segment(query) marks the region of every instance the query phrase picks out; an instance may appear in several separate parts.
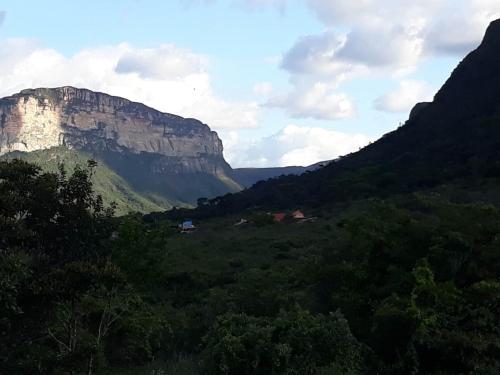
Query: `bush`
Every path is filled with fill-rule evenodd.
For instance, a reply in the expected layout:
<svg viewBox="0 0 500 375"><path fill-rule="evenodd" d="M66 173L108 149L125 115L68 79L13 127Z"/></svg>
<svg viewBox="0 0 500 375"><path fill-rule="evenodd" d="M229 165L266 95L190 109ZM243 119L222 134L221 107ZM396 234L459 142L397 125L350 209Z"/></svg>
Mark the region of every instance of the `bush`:
<svg viewBox="0 0 500 375"><path fill-rule="evenodd" d="M300 374L332 373L339 374L356 374L362 372L363 364L360 345L352 335L347 322L340 313L314 315L304 310L298 309L291 312L282 312L275 319L253 317L243 314L229 314L220 317L205 337L204 363L206 371L210 374Z"/></svg>

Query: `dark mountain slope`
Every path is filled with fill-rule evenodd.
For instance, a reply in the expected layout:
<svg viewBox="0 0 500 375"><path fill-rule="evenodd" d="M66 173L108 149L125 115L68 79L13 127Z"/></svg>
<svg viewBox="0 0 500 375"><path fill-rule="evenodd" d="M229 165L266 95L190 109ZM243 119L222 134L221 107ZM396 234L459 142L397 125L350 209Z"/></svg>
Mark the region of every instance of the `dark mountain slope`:
<svg viewBox="0 0 500 375"><path fill-rule="evenodd" d="M256 182L286 175L299 175L303 173L307 170L307 167L293 166L288 167L266 168L238 168L233 170L232 178L237 182L243 187L248 188L254 185Z"/></svg>
<svg viewBox="0 0 500 375"><path fill-rule="evenodd" d="M420 103L414 108L408 121L401 127L358 152L346 156L316 171L297 176L286 176L260 183L240 193L215 199L198 213L211 214L232 212L251 207L287 208L303 205L315 206L330 202L337 202L374 196L384 196L433 188L445 183L458 183L462 181L475 181L500 178L500 19L490 25L480 46L462 61L435 97L433 103Z"/></svg>
<svg viewBox="0 0 500 375"><path fill-rule="evenodd" d="M393 162L406 153L413 153L413 161L428 160L450 161L455 165L457 160L464 161L475 155L481 157L498 156L494 146L499 142L495 128L492 123L497 122L500 112L500 19L490 25L480 46L463 60L454 71L448 80L436 95L432 103L422 103L415 108L410 118L404 126L348 158L346 162L354 164L359 163L363 165L368 162Z"/></svg>

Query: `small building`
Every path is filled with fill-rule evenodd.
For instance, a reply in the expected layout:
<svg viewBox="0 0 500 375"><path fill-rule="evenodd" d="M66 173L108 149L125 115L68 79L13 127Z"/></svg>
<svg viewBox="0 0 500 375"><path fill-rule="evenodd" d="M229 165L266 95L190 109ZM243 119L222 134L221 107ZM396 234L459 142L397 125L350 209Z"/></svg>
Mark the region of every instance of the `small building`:
<svg viewBox="0 0 500 375"><path fill-rule="evenodd" d="M188 233L193 231L197 229L197 228L193 223L191 220L186 220L179 225L180 230L181 228L181 233Z"/></svg>
<svg viewBox="0 0 500 375"><path fill-rule="evenodd" d="M292 213L292 217L297 220L301 220L306 218L303 212L299 210L297 210Z"/></svg>
<svg viewBox="0 0 500 375"><path fill-rule="evenodd" d="M273 218L275 222L283 222L286 217L286 213L275 213L274 215L273 213Z"/></svg>

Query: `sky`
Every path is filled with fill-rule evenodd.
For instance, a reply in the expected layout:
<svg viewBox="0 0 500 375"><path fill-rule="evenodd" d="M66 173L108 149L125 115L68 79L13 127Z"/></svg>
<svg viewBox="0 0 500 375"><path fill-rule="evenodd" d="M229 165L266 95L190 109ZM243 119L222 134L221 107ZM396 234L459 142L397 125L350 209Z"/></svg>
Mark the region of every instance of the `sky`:
<svg viewBox="0 0 500 375"><path fill-rule="evenodd" d="M223 142L225 159L234 167L268 167L292 165L308 165L355 151L404 123L413 105L421 101L430 101L461 59L479 44L489 22L500 17L500 0L198 0L87 0L81 3L64 0L5 0L0 5L0 98L27 88L70 85L108 93L141 102L162 111L199 119L217 131Z"/></svg>

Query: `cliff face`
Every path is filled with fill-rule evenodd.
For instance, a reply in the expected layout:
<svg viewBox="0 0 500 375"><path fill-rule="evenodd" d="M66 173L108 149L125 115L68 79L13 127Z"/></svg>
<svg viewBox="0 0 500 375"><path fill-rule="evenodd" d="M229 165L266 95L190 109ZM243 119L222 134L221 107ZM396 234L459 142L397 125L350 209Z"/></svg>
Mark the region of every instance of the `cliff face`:
<svg viewBox="0 0 500 375"><path fill-rule="evenodd" d="M157 111L142 104L104 94L70 87L51 89L30 89L0 100L0 154L15 151L24 151L29 152L59 146L96 152L109 151L113 152L150 153L167 157L174 167L172 171L183 172L197 172L201 171L215 173L215 166L211 165L216 159L223 167L222 143L215 132L211 131L208 126L194 119L185 119L181 117Z"/></svg>
<svg viewBox="0 0 500 375"><path fill-rule="evenodd" d="M195 119L187 119L174 115L160 112L139 103L101 93L71 87L30 89L0 100L0 155L21 151L29 153L37 150L39 159L67 149L90 156L102 163L126 182L133 191L166 208L176 205L193 204L200 197L210 197L240 190L241 186L231 178L232 170L223 157L222 141L208 126Z"/></svg>

